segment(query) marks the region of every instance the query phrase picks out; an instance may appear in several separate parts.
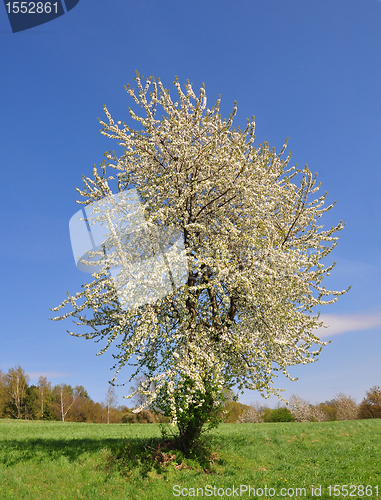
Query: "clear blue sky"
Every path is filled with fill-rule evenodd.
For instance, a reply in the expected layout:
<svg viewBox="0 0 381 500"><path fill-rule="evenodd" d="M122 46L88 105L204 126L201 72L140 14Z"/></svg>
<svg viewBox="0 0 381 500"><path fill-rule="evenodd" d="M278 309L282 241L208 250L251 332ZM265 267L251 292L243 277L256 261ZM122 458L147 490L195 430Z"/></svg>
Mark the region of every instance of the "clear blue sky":
<svg viewBox="0 0 381 500"><path fill-rule="evenodd" d="M81 187L81 174L88 175L103 159L104 151L116 148L116 143L100 135L97 117L104 118L103 104L107 105L115 120L128 121L129 98L123 86L133 82L136 69L145 76L156 75L170 89L176 74L182 83L189 79L197 90L204 81L210 105L222 94L222 115L230 113L235 99L238 103L237 125L245 125L247 116L256 115L257 144L266 140L279 151L288 135L293 164L308 164L311 171L316 172L329 201L338 203L323 219L328 227L342 219L346 223L339 244L328 260L338 263L325 285L334 289L353 288L334 305L320 309L332 325L324 334L333 342L325 348L318 363L290 370L300 380L292 384L279 378L279 385L286 388L285 397L294 392L314 402L330 399L340 391L360 399L372 385L381 385L381 209L381 2L377 0L216 0L184 2L173 1L81 0L73 10L49 23L14 35L11 31L5 9L0 8L1 76L0 80L1 208L1 321L0 366L3 372L20 363L35 383L41 373L54 383L83 384L93 399L101 401L107 391L112 355L94 356L101 345L69 336L65 331L72 328L72 322L50 322L51 310L64 299L67 290L74 294L90 276L75 269L67 222L77 210L75 186ZM240 400L244 402L260 401L260 395L248 392ZM128 381L129 371L120 374L119 382ZM118 389L119 403L126 390Z"/></svg>

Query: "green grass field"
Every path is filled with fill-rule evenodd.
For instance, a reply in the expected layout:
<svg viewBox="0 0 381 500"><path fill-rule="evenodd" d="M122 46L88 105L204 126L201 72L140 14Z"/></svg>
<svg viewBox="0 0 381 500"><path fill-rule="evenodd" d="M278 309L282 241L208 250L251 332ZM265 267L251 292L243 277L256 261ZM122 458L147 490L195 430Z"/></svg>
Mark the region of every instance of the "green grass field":
<svg viewBox="0 0 381 500"><path fill-rule="evenodd" d="M242 498L275 498L282 498L280 488L306 488L306 496L302 490L292 495L283 490L283 498L344 498L345 489L337 496L332 488L330 497L328 485L355 485L348 492L348 498L377 498L377 485L381 496L381 420L310 423L240 424L223 424L209 434L207 440L213 451L211 464L183 459L180 454L171 451L154 454L161 437L159 424L93 424L0 420L0 500L68 499L157 500L185 497L179 494L181 488L189 496L218 498ZM256 490L263 488L263 496L243 491L249 485ZM314 488L321 486L321 495L311 493L312 484ZM363 494L359 485L370 486ZM236 491L226 490L234 486Z"/></svg>

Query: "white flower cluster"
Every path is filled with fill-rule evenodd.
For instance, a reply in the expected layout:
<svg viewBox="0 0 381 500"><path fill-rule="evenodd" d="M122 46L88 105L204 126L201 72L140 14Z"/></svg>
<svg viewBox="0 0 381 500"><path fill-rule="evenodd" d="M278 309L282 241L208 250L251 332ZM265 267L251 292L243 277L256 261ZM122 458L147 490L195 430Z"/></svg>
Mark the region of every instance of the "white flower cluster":
<svg viewBox="0 0 381 500"><path fill-rule="evenodd" d="M325 421L328 419L327 415L322 409L317 406L310 405L310 403L299 396L293 394L290 399L288 408L295 418L295 422Z"/></svg>
<svg viewBox="0 0 381 500"><path fill-rule="evenodd" d="M335 397L333 402L336 409L337 415L336 413L337 420L355 420L358 416L359 412L359 408L354 398L353 398L342 393L338 393Z"/></svg>
<svg viewBox="0 0 381 500"><path fill-rule="evenodd" d="M183 236L180 230L168 227L158 228L154 225L148 226L141 208L138 194L135 189L129 189L121 193L106 197L87 206L84 214L81 209L70 219L69 226L73 252L78 269L88 272L108 271L115 280L115 285L122 308L127 309L154 302L183 285L188 276L187 259L183 242ZM91 228L87 229L86 221Z"/></svg>
<svg viewBox="0 0 381 500"><path fill-rule="evenodd" d="M347 291L330 291L320 284L335 264L325 268L321 261L336 246L342 223L323 232L319 218L334 205L324 207L325 195L309 200L317 191L316 178L307 167L300 171L288 166L290 158L282 159L286 144L278 155L267 143L254 148L254 121L248 120L246 130L232 128L236 105L229 119L222 120L219 111L220 99L212 109L206 109L206 95L203 86L197 97L189 82L183 90L176 79L178 102L174 102L160 80L148 79L145 85L137 74L137 91L127 86L127 92L144 111L142 118L131 109L131 118L137 122L139 130L114 121L105 107L108 123L102 121L103 135L117 140L124 150L120 157L110 152L100 174L95 168L92 179L84 177L84 190L77 189L85 206L111 195L110 181L117 180L119 193L132 184L138 192L147 225L152 228L170 227L182 234L187 259L188 275L184 285L153 303L125 310L119 304L115 284L105 269L94 274L92 283L84 285L84 291L68 297L55 311L70 303L73 310L54 320L71 316L90 329L87 333L74 335L107 341L100 354L116 341L116 375L124 365L131 362L149 378L138 390L147 396L146 404L151 404L164 390L171 407L173 423L181 411L176 401L176 395L186 386L186 395L181 410L185 411L189 405L200 404L200 394L209 394L216 402L224 387L258 390L264 395L280 393L272 384L278 370L288 377L287 366L313 362L324 344L313 332L323 325L313 308L334 302ZM299 173L302 177L298 186L293 180ZM116 173L107 177L106 169L110 169ZM84 311L94 311L89 319Z"/></svg>
<svg viewBox="0 0 381 500"><path fill-rule="evenodd" d="M260 411L258 410L253 406L249 406L245 411L238 419L237 423L261 423L264 421L263 416L262 416Z"/></svg>

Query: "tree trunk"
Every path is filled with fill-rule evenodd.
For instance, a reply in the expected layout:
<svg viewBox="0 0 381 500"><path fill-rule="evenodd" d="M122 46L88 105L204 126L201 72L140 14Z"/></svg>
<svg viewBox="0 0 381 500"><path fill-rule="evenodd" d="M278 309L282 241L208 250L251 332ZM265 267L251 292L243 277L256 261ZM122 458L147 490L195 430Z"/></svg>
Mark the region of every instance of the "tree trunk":
<svg viewBox="0 0 381 500"><path fill-rule="evenodd" d="M213 425L218 419L219 410L214 407L213 397L209 393L202 396L204 400L203 404L199 406L195 404L190 405L181 415L178 419L177 426L178 424L180 445L185 456L190 456L195 448L197 447L204 425L208 423Z"/></svg>
<svg viewBox="0 0 381 500"><path fill-rule="evenodd" d="M202 428L205 422L195 421L191 421L186 424L178 424L179 432L179 436L182 450L185 455L189 456L194 448L196 448L199 439L202 431Z"/></svg>

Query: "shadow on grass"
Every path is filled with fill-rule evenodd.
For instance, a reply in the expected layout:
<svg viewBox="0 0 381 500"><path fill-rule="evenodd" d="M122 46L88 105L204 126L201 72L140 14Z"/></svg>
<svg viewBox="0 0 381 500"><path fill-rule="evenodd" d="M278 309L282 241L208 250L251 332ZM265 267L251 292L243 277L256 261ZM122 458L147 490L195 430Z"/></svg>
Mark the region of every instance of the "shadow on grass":
<svg viewBox="0 0 381 500"><path fill-rule="evenodd" d="M66 439L30 439L22 441L18 440L7 440L0 443L0 463L8 467L27 462L58 461L63 458L70 462L80 463L84 457L102 455L106 450L106 462L105 466L108 472L114 469L127 476L135 473L144 478L151 471L162 474L171 469L202 469L207 473L213 473L213 467L218 459L217 455L211 451L210 447L205 440L201 441L190 458L185 459L175 439L151 438L138 438L134 438Z"/></svg>
<svg viewBox="0 0 381 500"><path fill-rule="evenodd" d="M10 466L29 461L42 461L47 459L53 461L58 460L63 457L71 462L78 461L83 454L95 454L105 449L112 450L116 449L120 444L120 440L115 438L101 439L49 439L8 440L1 442L0 449L1 453L0 462L6 466Z"/></svg>
<svg viewBox="0 0 381 500"><path fill-rule="evenodd" d="M185 458L179 443L176 439L161 439L157 438L149 443L145 440L139 439L131 439L125 440L111 459L110 463L117 463L119 471L129 476L138 470L141 477L147 477L149 472L154 471L158 474L165 474L168 470L195 469L211 474L215 472L213 466L222 463L217 454L211 450L209 443L205 439L201 440L195 449Z"/></svg>

